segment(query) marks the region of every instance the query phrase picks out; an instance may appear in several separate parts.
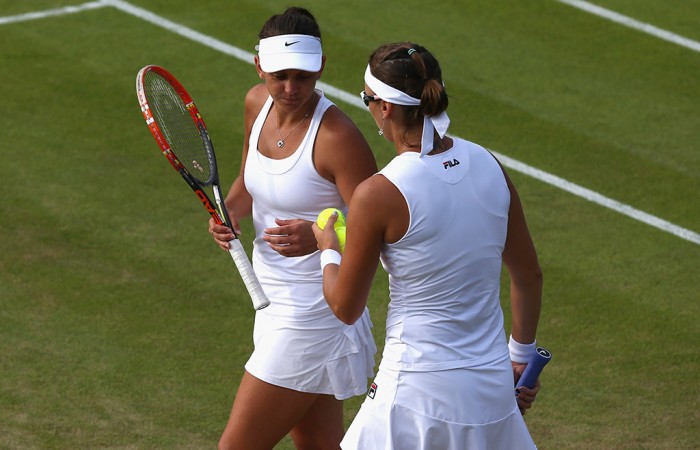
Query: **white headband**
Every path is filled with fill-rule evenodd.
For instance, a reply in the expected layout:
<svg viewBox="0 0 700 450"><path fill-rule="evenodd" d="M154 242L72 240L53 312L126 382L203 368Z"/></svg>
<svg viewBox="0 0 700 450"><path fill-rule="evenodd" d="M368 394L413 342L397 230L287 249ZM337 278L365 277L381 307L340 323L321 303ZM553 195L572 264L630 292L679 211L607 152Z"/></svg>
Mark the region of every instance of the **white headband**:
<svg viewBox="0 0 700 450"><path fill-rule="evenodd" d="M421 102L416 98L410 96L404 92L394 88L384 83L372 75L369 64L365 72L364 78L365 82L380 99L394 104L408 106L419 106ZM451 121L444 110L442 113L436 116L424 116L420 156L424 156L433 149L433 129L437 131L440 137L444 137Z"/></svg>
<svg viewBox="0 0 700 450"><path fill-rule="evenodd" d="M301 70L311 72L316 72L320 70L322 65L322 48L320 38L308 35L294 34L288 34L262 39L257 47L261 68L264 72L270 73L290 69Z"/></svg>

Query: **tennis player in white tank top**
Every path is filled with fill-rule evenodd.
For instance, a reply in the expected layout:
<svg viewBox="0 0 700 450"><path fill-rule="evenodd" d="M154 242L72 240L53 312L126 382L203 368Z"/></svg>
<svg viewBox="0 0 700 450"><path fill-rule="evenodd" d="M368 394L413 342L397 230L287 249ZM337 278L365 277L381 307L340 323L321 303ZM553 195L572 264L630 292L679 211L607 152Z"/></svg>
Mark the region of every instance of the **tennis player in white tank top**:
<svg viewBox="0 0 700 450"><path fill-rule="evenodd" d="M227 195L226 202L235 228L238 219L252 214L255 229L253 266L271 305L256 313L253 339L255 346L238 389L229 420L219 443L219 449L272 449L288 432L298 448L338 448L344 432L342 400L365 393L373 372L375 347L368 312L364 311L358 321L349 325L336 318L323 297L321 273L318 269L320 257L311 227L320 211L328 207L345 209L356 186L377 171L371 149L353 122L315 87L325 63L321 47L320 32L313 16L302 8L289 8L285 13L271 17L261 30L256 65L258 74L263 81L248 92L245 103L245 142L240 173ZM219 245L226 250L232 236L230 230L210 222L210 231Z"/></svg>
<svg viewBox="0 0 700 450"><path fill-rule="evenodd" d="M253 263L257 276L271 301L271 305L257 313L254 338L255 351L246 365L246 370L257 378L272 384L300 391L333 395L340 400L365 393L367 388L367 379L373 375L375 345L371 333L371 324L367 310L354 325L346 325L336 318L323 297L322 286L322 273L318 270L320 252L290 258L283 256L265 242L265 230L280 217L290 216L314 222L320 210L333 206L347 210L345 203L336 186L319 175L314 165L313 152L317 132L324 114L334 104L320 91L315 91L319 98L310 119L308 129L299 146L290 156L282 159L271 159L258 151L260 132L272 105L272 97L267 99L251 130L244 174L247 190L253 199L253 217L256 233L253 255Z"/></svg>
<svg viewBox="0 0 700 450"><path fill-rule="evenodd" d="M534 348L541 301L542 277L516 190L495 158L482 147L467 141L447 137L447 99L438 62L424 47L408 43L382 45L371 57L365 75L366 90L361 94L385 138L394 144L398 154L379 174L358 185L349 207L345 253L340 257L331 219L324 232L313 226L320 247L326 299L339 318L350 324L362 316L378 257L389 275L390 301L387 317L385 346L377 377L341 445L344 450L483 449L531 449L536 448L520 412L530 407L539 388L523 389L516 401L514 384ZM513 325L509 351L500 304L500 280L503 261L510 272Z"/></svg>

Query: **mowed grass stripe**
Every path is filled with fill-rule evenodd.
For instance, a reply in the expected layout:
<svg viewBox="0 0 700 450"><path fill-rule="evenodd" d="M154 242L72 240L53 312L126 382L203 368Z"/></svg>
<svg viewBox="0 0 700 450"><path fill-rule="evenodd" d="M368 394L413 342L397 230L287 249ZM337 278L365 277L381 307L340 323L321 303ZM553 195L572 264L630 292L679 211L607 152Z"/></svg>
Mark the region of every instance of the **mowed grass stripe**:
<svg viewBox="0 0 700 450"><path fill-rule="evenodd" d="M206 215L157 150L139 113L133 86L134 73L145 63L162 63L191 84L212 129L229 178L237 171L238 149L229 152L226 142L242 142L241 98L243 90L259 80L249 66L113 9L2 28L13 45L3 46L0 69L8 86L8 124L3 135L8 161L3 170L8 191L4 208L0 288L2 351L0 448L211 448L227 418L232 396L252 343L248 299L228 256L213 249L206 231ZM697 267L698 247L513 171L545 272L544 312L537 338L554 352L556 360L546 370L541 397L525 419L540 448L696 448L697 436L693 422L697 405L686 397L693 389L698 354L689 343L698 334ZM483 128L486 121L506 137L498 141L476 140L520 154L524 135L555 158L595 144L550 122L535 123L510 103L512 110L487 101L481 109L496 111L477 123L479 112L460 119L460 102L450 104L456 130ZM228 33L212 24L240 15L258 25L269 13L238 4L229 8L223 0L216 20L207 18L216 6L194 18L191 4L160 2L158 13L250 50L258 29ZM597 29L601 43L626 34L638 48L655 47L696 58L696 54L550 2L549 7ZM324 77L337 84L345 71L354 79L342 86L353 93L369 48L342 46L328 33L329 50L340 54ZM386 275L380 272L370 300L376 341L381 345L387 297ZM347 108L383 159L389 157L391 146L377 137L370 116L361 109ZM454 90L464 58L443 51L455 80L447 83ZM635 205L638 201L566 173L568 178ZM481 92L507 100L527 84L502 92L494 82ZM349 41L356 41L358 27L334 12ZM602 167L606 160L580 157L580 168ZM363 398L354 398L346 404L346 418L351 420ZM509 21L523 17L498 1L480 8L509 9ZM545 84L555 74L527 67L520 72L537 73ZM550 46L542 44L542 61L555 57ZM503 30L495 27L483 40L497 40ZM352 64L341 64L353 50L361 56ZM363 38L372 46L387 30ZM694 190L680 190L677 196L692 200ZM592 75L576 81L599 87ZM536 30L520 29L517 33L531 39ZM502 286L504 308L508 305L507 281ZM625 166L616 163L605 175L613 175ZM599 133L607 149L612 133ZM567 24L582 35L591 29ZM556 165L542 166L552 173L562 173ZM672 208L652 210L657 215L669 214ZM659 104L676 99L658 95ZM423 42L440 42L425 33ZM466 14L453 4L453 15ZM482 66L493 62L480 55ZM626 133L617 142L630 143ZM643 181L644 169L633 176ZM288 441L279 450L294 448ZM313 12L324 8L312 2ZM603 73L595 65L590 74Z"/></svg>
<svg viewBox="0 0 700 450"><path fill-rule="evenodd" d="M635 208L630 205L618 201L536 168L492 150L505 166L570 193L607 208L690 242L700 245L700 234ZM129 14L182 36L186 38L250 64L253 64L253 54L187 27L164 18L147 10L121 0L104 0L102 2ZM323 82L318 82L319 87L331 96L335 97L353 106L360 108L365 107L356 96Z"/></svg>

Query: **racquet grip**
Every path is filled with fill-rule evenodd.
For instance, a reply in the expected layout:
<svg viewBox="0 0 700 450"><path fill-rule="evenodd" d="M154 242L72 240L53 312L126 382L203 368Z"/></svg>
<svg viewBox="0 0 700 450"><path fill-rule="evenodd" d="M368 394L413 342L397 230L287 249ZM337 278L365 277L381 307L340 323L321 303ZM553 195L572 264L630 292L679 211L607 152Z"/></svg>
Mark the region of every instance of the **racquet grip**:
<svg viewBox="0 0 700 450"><path fill-rule="evenodd" d="M229 251L234 261L248 291L251 297L255 309L259 310L269 306L270 303L263 290L254 272L251 264L239 239L234 239L229 242Z"/></svg>
<svg viewBox="0 0 700 450"><path fill-rule="evenodd" d="M516 386L516 388L523 386L530 388L534 388L536 381L544 367L551 359L552 355L549 351L542 347L537 347L535 352L528 363Z"/></svg>

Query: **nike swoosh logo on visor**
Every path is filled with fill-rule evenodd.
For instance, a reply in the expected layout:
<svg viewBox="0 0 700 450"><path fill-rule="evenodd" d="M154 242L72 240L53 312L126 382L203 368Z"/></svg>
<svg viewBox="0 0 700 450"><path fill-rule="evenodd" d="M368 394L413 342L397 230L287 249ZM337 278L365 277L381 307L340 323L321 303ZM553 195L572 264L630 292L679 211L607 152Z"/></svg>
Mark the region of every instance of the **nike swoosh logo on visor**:
<svg viewBox="0 0 700 450"><path fill-rule="evenodd" d="M290 43L286 42L285 41L285 46L290 46L295 44L301 41L295 41Z"/></svg>

